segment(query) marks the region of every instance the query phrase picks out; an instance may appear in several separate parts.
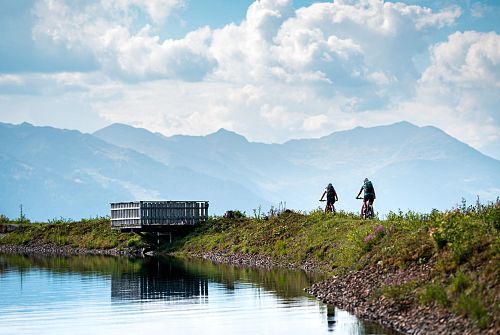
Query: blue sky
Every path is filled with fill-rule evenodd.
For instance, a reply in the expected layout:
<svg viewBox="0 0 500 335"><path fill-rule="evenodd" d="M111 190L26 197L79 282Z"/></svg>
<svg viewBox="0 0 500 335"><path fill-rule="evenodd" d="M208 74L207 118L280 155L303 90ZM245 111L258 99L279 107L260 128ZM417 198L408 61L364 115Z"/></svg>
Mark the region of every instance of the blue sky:
<svg viewBox="0 0 500 335"><path fill-rule="evenodd" d="M418 125L433 125L489 155L500 159L500 1L462 0L382 2L377 0L300 1L282 0L239 1L171 0L93 0L76 2L65 0L20 0L2 2L0 6L0 122L18 123L27 122L91 132L114 122L121 122L171 135L178 134L208 134L222 127L238 132L253 141L282 142L294 138L316 137L357 126L372 126L405 120Z"/></svg>

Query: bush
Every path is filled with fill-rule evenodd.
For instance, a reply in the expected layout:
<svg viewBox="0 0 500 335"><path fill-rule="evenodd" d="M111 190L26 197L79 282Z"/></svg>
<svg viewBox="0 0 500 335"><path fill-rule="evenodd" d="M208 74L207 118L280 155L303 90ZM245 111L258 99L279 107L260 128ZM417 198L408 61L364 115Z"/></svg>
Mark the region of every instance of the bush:
<svg viewBox="0 0 500 335"><path fill-rule="evenodd" d="M463 201L462 207L440 214L432 215L433 223L434 226L430 231L433 238L438 249L442 249L447 248L452 252L454 259L459 265L467 261L481 245L485 241L498 234L500 215L500 203L498 202L487 205L482 205L478 202L475 206L471 206L467 207Z"/></svg>
<svg viewBox="0 0 500 335"><path fill-rule="evenodd" d="M9 218L2 214L0 214L0 224L6 224L10 222Z"/></svg>
<svg viewBox="0 0 500 335"><path fill-rule="evenodd" d="M385 236L386 232L384 226L381 224L375 224L373 227L373 231L367 235L364 239L364 246L363 246L365 251L370 251L375 244L376 244Z"/></svg>
<svg viewBox="0 0 500 335"><path fill-rule="evenodd" d="M445 307L449 305L449 302L445 288L438 284L430 283L423 287L423 288L419 295L419 302L422 304L427 305L432 303L436 303L441 306Z"/></svg>
<svg viewBox="0 0 500 335"><path fill-rule="evenodd" d="M418 283L416 280L412 280L405 283L398 285L389 285L381 287L381 295L399 301L410 299L413 297L413 291L418 287Z"/></svg>
<svg viewBox="0 0 500 335"><path fill-rule="evenodd" d="M455 276L451 283L450 288L452 293L459 294L463 292L470 286L471 282L470 278L466 275L463 273L459 271Z"/></svg>
<svg viewBox="0 0 500 335"><path fill-rule="evenodd" d="M454 310L459 313L465 315L476 322L479 327L484 329L490 324L491 318L488 314L488 312L484 305L478 298L470 296L464 293L461 293L453 307Z"/></svg>

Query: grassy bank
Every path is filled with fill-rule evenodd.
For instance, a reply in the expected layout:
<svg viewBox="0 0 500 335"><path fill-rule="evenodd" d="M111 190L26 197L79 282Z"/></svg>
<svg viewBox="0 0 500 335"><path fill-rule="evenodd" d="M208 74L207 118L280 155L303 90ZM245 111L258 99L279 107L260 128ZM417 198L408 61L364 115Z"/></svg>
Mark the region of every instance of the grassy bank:
<svg viewBox="0 0 500 335"><path fill-rule="evenodd" d="M111 229L109 219L105 218L89 219L85 219L75 222L71 222L64 220L55 220L45 223L31 223L24 220L8 220L4 218L0 223L4 225L13 225L17 226L15 230L4 235L0 240L0 245L21 245L25 246L44 245L49 245L61 247L66 246L77 248L90 249L105 249L135 247L141 247L145 244L139 236L131 233L120 233L119 231Z"/></svg>
<svg viewBox="0 0 500 335"><path fill-rule="evenodd" d="M357 215L350 213L324 214L320 209L306 214L289 211L253 218L242 216L230 219L219 217L211 218L186 237L164 247L163 252L171 252L183 255L211 253L230 255L254 255L269 257L278 263L299 265L315 263L325 273L332 275L344 275L353 271L375 268L390 271L413 268L417 265L429 265L432 270L429 277L413 278L385 282L371 292L369 300L387 299L407 305L417 305L449 311L473 321L480 328L500 326L500 290L499 286L500 260L500 202L488 205L463 206L453 210L444 212L434 211L428 214L408 213L392 213L384 220L362 221ZM104 218L71 222L56 220L46 223L35 223L11 221L4 218L0 224L17 226L16 230L3 235L0 239L0 245L49 245L91 249L142 247L147 245L138 235L111 230L109 219Z"/></svg>
<svg viewBox="0 0 500 335"><path fill-rule="evenodd" d="M383 284L369 299L390 299L408 304L424 305L448 310L468 318L481 328L489 327L493 324L498 325L500 291L499 287L500 245L500 202L488 205L464 206L455 210L443 212L434 211L430 214L406 213L392 213L384 220L362 221L355 214L342 213L326 215L318 210L307 214L288 212L264 218L253 218L241 217L236 219L214 218L186 238L168 247L164 251L182 254L201 254L205 252L232 254L252 254L269 256L278 262L300 264L313 261L319 263L324 272L340 275L374 266L390 269L403 269L414 264L431 264L432 268L430 280L403 280Z"/></svg>

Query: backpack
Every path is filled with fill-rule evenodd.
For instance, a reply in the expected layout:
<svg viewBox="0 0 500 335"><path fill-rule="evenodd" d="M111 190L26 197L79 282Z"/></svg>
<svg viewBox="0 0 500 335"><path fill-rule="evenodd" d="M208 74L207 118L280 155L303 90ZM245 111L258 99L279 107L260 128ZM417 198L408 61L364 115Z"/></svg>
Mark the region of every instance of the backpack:
<svg viewBox="0 0 500 335"><path fill-rule="evenodd" d="M364 193L367 194L374 194L374 188L371 182L372 181L369 181L365 183L363 187L364 189Z"/></svg>
<svg viewBox="0 0 500 335"><path fill-rule="evenodd" d="M327 197L334 197L336 193L334 188L332 185L331 187L327 187Z"/></svg>

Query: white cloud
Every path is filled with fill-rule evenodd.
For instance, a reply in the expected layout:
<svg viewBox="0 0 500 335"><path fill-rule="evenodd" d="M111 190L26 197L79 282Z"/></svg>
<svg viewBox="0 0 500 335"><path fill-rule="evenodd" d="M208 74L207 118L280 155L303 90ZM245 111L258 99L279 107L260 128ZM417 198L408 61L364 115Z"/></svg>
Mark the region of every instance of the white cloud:
<svg viewBox="0 0 500 335"><path fill-rule="evenodd" d="M161 78L177 78L187 80L201 80L214 71L214 78L239 82L274 80L326 84L338 90L364 85L367 91L377 90L372 87L374 73L397 79L410 76L413 70L412 57L416 52L424 50L422 29L452 24L460 14L459 8L446 9L436 13L427 8L396 3L387 3L377 0L345 1L341 0L330 3L319 3L295 10L291 0L263 0L254 2L248 9L246 19L239 25L231 24L214 31L204 28L195 31L178 40L161 40L152 26L184 3L180 0L168 0L144 2L136 0L105 0L78 8L69 7L63 0L46 0L39 3L35 11L38 21L33 30L34 38L48 38L55 42L64 44L69 48L83 48L92 50L95 57L107 73L130 79L147 80ZM147 24L137 31L133 31L134 16L128 12L130 7L137 7L151 17L152 25Z"/></svg>
<svg viewBox="0 0 500 335"><path fill-rule="evenodd" d="M156 23L160 23L164 21L173 11L184 6L185 4L185 0L146 0L148 1L140 0L101 0L101 4L104 10L114 10L118 9L125 12L129 11L130 7L134 6L140 9L149 15L152 20Z"/></svg>
<svg viewBox="0 0 500 335"><path fill-rule="evenodd" d="M265 80L275 80L291 83L317 84L324 93L329 95L339 92L350 94L355 90L365 96L364 103L388 92L379 90L378 85L398 84L398 89L391 92L406 92L405 86L412 86L417 78L413 57L420 52L425 52L425 28L438 27L452 23L461 13L458 8L448 9L435 13L423 7L364 0L356 2L352 1L336 1L332 3L318 3L290 12L290 1L280 1L278 6L272 1L256 2L249 8L246 20L239 25L230 25L215 31L210 50L219 64L215 72L218 77L237 82L261 82ZM357 96L361 102L363 97Z"/></svg>
<svg viewBox="0 0 500 335"><path fill-rule="evenodd" d="M136 36L128 36L116 47L116 56L118 65L121 71L135 76L149 78L180 78L186 80L200 80L216 65L216 61L207 53L208 43L211 37L211 33L206 27L187 34L185 38L181 40L166 40L160 43L158 37L149 35L149 27L145 27Z"/></svg>
<svg viewBox="0 0 500 335"><path fill-rule="evenodd" d="M463 33L457 32L449 36L447 41L436 45L431 48L431 64L424 72L417 85L417 95L412 101L402 104L402 109L409 119L417 120L421 123L433 124L445 130L457 138L478 148L486 146L490 143L500 142L500 114L497 109L500 104L500 35L493 32L489 33L483 33L468 31Z"/></svg>
<svg viewBox="0 0 500 335"><path fill-rule="evenodd" d="M406 120L422 125L432 124L477 147L498 141L499 42L497 34L469 32L452 34L447 41L429 47L429 38L441 27L454 25L462 10L455 6L436 11L420 6L374 0L339 0L315 4L294 10L292 0L256 0L248 9L245 19L239 24L231 23L219 29L200 28L179 39L161 39L158 33L159 22L167 20L174 10L184 5L184 1L177 0L150 2L131 0L104 0L75 8L60 0L45 0L36 5L37 22L33 30L33 37L41 41L48 39L72 49L82 48L91 50L101 68L98 75L92 79L65 72L54 77L57 86L79 86L86 91L84 99L95 113L112 122L125 122L167 134L206 134L223 127L242 133L252 140L281 142L291 138L318 136L359 125L368 126ZM416 59L430 53L429 67L420 74L414 63ZM135 16L138 8L148 19L146 24Z"/></svg>
<svg viewBox="0 0 500 335"><path fill-rule="evenodd" d="M323 128L325 124L327 124L329 119L327 115L323 114L312 116L304 120L304 122L303 126L304 130L313 132L314 131L321 131Z"/></svg>
<svg viewBox="0 0 500 335"><path fill-rule="evenodd" d="M0 85L5 85L3 84L12 85L20 85L24 83L24 81L22 77L18 75L8 74L0 74Z"/></svg>
<svg viewBox="0 0 500 335"><path fill-rule="evenodd" d="M160 21L183 2L178 0L152 1L119 0L95 2L80 8L71 7L62 0L46 0L38 3L34 11L35 16L39 19L33 29L33 37L37 40L49 39L55 43L60 43L71 49L81 49L90 50L101 66L103 71L109 75L129 80L150 80L160 78L178 78L186 80L199 80L212 70L216 63L208 52L208 46L211 40L211 31L207 28L201 28L188 34L182 40L163 40L162 42L151 25L147 24L137 31L133 30L134 17L128 14L127 10L131 5L142 9L150 15L154 23Z"/></svg>
<svg viewBox="0 0 500 335"><path fill-rule="evenodd" d="M480 18L484 16L488 11L492 9L487 6L487 5L480 2L474 2L470 7L471 16L475 18Z"/></svg>
<svg viewBox="0 0 500 335"><path fill-rule="evenodd" d="M479 88L491 88L496 89L500 88L500 36L494 32L486 33L468 31L463 33L457 32L449 36L448 41L438 44L432 48L432 65L423 73L421 83L452 83L460 85L464 88L471 86Z"/></svg>

